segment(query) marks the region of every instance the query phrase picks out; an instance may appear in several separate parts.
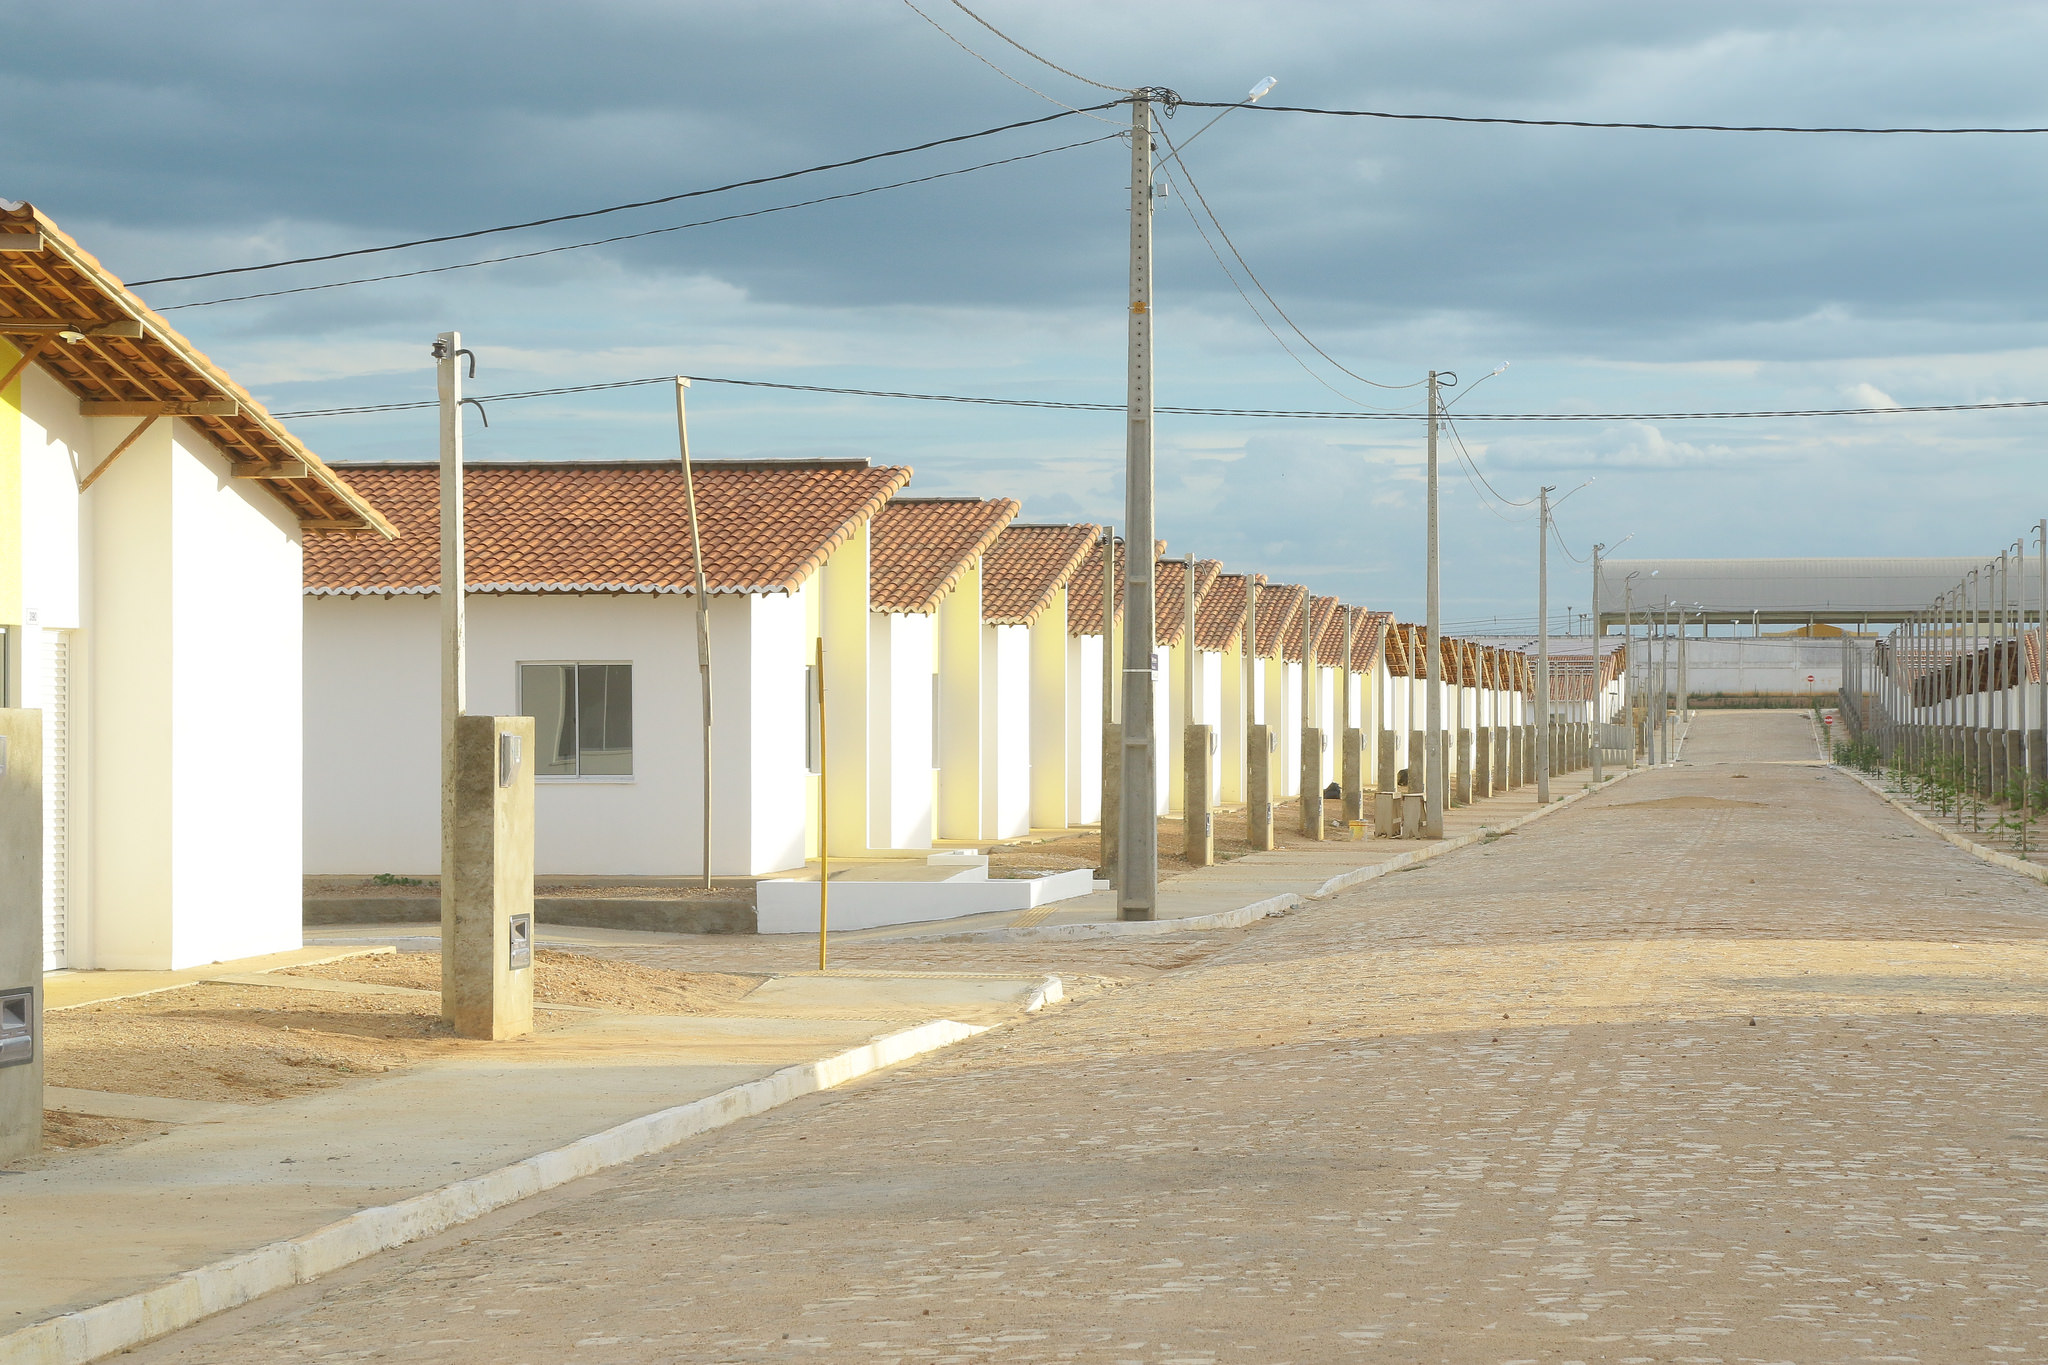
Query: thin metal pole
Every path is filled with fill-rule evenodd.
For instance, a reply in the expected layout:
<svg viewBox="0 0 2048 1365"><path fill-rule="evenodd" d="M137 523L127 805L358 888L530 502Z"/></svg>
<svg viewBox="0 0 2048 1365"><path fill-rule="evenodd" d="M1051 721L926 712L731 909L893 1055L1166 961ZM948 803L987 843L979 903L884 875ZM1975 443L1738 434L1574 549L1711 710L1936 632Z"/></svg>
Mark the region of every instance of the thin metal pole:
<svg viewBox="0 0 2048 1365"><path fill-rule="evenodd" d="M1549 638L1547 611L1547 545L1549 530L1549 493L1554 490L1551 485L1539 488L1539 625L1538 640L1536 762L1538 805L1547 805L1550 800L1550 728L1551 716Z"/></svg>
<svg viewBox="0 0 2048 1365"><path fill-rule="evenodd" d="M1157 841L1154 740L1155 576L1154 442L1152 327L1152 220L1153 174L1150 90L1140 90L1131 99L1131 144L1129 290L1127 346L1127 413L1125 621L1121 827L1119 846L1119 917L1127 921L1154 918L1157 896Z"/></svg>
<svg viewBox="0 0 2048 1365"><path fill-rule="evenodd" d="M1592 584L1591 631L1592 702L1590 720L1592 781L1597 784L1603 780L1602 749L1603 742L1601 697L1604 677L1603 661L1600 648L1602 637L1599 607L1600 581L1600 557L1605 545L1595 544L1592 551L1593 580Z"/></svg>
<svg viewBox="0 0 2048 1365"><path fill-rule="evenodd" d="M829 880L829 845L827 821L828 801L826 722L826 701L823 640L821 636L816 643L815 658L815 674L817 682L819 757L819 850L820 874L818 963L820 972L827 971L828 890Z"/></svg>
<svg viewBox="0 0 2048 1365"><path fill-rule="evenodd" d="M1446 772L1442 724L1442 656L1440 590L1438 482L1438 445L1440 404L1438 372L1431 370L1428 375L1426 579L1426 704L1424 838L1442 839Z"/></svg>
<svg viewBox="0 0 2048 1365"><path fill-rule="evenodd" d="M685 411L685 392L691 381L677 376L675 394L680 457L686 499L694 572L696 642L700 680L702 740L702 888L708 890L712 887L712 864L713 763L712 758L713 709L708 597Z"/></svg>

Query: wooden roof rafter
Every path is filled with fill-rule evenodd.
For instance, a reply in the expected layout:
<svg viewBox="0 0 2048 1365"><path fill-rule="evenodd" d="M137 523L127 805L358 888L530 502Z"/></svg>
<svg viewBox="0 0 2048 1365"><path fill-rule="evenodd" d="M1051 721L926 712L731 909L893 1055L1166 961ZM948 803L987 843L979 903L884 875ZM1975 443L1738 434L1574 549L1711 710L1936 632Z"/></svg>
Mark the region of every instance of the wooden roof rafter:
<svg viewBox="0 0 2048 1365"><path fill-rule="evenodd" d="M388 538L397 531L368 501L301 443L243 389L32 205L0 203L0 338L12 343L84 403L223 404L221 411L166 411L138 415L139 424L172 415L200 429L227 459L235 477L255 480L291 509L305 530L374 531ZM138 424L122 442L124 448L142 428Z"/></svg>

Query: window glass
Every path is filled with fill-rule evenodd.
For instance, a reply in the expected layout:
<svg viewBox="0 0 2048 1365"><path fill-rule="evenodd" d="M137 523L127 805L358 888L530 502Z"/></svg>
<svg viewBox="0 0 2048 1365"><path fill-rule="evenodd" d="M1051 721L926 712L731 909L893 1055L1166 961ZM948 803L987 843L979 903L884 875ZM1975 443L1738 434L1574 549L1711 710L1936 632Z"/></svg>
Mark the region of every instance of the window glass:
<svg viewBox="0 0 2048 1365"><path fill-rule="evenodd" d="M630 664L581 664L576 666L577 708L579 735L580 772L583 776L632 774L632 672Z"/></svg>
<svg viewBox="0 0 2048 1365"><path fill-rule="evenodd" d="M575 704L576 665L544 663L520 665L520 689L522 712L535 720L535 775L542 777L577 776L577 708Z"/></svg>

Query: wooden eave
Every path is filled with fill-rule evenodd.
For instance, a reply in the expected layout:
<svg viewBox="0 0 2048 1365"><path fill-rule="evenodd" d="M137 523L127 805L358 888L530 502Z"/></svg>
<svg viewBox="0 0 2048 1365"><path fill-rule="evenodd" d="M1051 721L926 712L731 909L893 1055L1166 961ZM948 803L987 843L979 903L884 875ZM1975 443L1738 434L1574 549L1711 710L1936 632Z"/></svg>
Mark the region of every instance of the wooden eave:
<svg viewBox="0 0 2048 1365"><path fill-rule="evenodd" d="M34 346L33 361L85 402L158 405L233 402L235 411L179 416L205 432L234 468L235 477L256 480L293 511L303 530L370 531L395 539L397 530L365 499L301 443L258 402L31 204L0 210L0 335L25 352ZM61 322L80 326L81 338L68 343L49 334L49 324ZM9 237L39 239L39 250L7 250ZM23 325L9 336L9 322Z"/></svg>

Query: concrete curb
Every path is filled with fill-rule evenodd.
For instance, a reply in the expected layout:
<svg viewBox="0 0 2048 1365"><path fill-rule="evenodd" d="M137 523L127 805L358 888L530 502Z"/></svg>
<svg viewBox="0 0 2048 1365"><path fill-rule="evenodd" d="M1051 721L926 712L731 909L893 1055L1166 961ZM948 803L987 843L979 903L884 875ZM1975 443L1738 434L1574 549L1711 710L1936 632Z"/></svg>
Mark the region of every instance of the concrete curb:
<svg viewBox="0 0 2048 1365"><path fill-rule="evenodd" d="M1064 989L1062 979L1056 975L1048 975L1026 995L1022 1008L1025 1013L1035 1013L1049 1005L1056 1004L1064 999Z"/></svg>
<svg viewBox="0 0 2048 1365"><path fill-rule="evenodd" d="M2048 885L2048 867L2027 862L1977 843L1964 834L1950 830L1930 820L1885 790L1870 778L1850 769L1837 767L1833 770L1840 772L1862 785L1874 795L1906 816L1921 827L1987 863Z"/></svg>
<svg viewBox="0 0 2048 1365"><path fill-rule="evenodd" d="M271 1292L300 1284L379 1252L433 1235L569 1181L675 1146L685 1140L988 1031L982 1027L941 1019L885 1036L819 1061L792 1066L702 1099L634 1119L545 1153L390 1205L365 1209L300 1237L271 1243L177 1276L157 1287L37 1323L0 1337L0 1365L82 1365L134 1347ZM1058 999L1057 977L1035 989Z"/></svg>
<svg viewBox="0 0 2048 1365"><path fill-rule="evenodd" d="M1513 830L1603 790L1644 769L1628 769L1603 781L1497 826L1486 826L1428 847L1399 854L1383 862L1336 875L1308 894L1284 893L1227 911L1207 915L1146 921L1085 923L974 931L945 935L906 936L898 942L1009 942L1193 933L1242 927L1266 917L1286 914L1314 901Z"/></svg>

